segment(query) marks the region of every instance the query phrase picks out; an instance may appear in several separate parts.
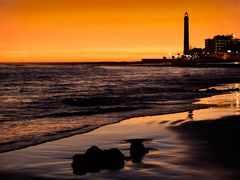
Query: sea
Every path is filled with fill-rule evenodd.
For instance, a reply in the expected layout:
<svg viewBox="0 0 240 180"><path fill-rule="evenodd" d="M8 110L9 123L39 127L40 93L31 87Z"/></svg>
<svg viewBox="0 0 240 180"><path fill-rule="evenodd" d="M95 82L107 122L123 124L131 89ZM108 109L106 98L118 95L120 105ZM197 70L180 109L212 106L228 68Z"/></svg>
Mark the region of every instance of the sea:
<svg viewBox="0 0 240 180"><path fill-rule="evenodd" d="M211 96L221 92L209 88L214 86L240 82L239 68L209 67L164 67L154 64L102 64L0 64L0 152L10 151L45 142L63 138L77 134L88 132L104 125L118 122L127 118L144 116L165 114L178 112L189 111L207 106L203 104L192 104L200 98Z"/></svg>

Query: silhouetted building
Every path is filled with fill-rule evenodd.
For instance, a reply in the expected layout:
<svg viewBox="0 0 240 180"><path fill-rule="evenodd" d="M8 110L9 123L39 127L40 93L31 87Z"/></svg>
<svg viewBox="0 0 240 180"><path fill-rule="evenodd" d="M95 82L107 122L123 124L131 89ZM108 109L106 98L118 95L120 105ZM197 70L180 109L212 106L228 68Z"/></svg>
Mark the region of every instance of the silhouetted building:
<svg viewBox="0 0 240 180"><path fill-rule="evenodd" d="M184 55L188 55L189 53L189 19L188 14L186 11L184 18Z"/></svg>
<svg viewBox="0 0 240 180"><path fill-rule="evenodd" d="M216 35L218 36L214 36L214 38L210 39L205 39L205 51L210 54L212 53L225 52L231 53L235 53L240 51L240 39L237 39L232 36L234 35Z"/></svg>

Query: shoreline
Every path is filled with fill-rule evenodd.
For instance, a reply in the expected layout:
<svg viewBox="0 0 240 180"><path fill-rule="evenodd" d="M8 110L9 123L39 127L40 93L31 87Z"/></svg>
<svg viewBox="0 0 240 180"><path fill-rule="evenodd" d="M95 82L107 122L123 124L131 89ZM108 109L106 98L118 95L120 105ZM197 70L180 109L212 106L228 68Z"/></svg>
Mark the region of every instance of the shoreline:
<svg viewBox="0 0 240 180"><path fill-rule="evenodd" d="M189 150L189 143L179 137L178 132L177 134L168 129L168 127L180 125L189 122L194 122L208 120L213 121L222 117L236 115L239 119L239 104L237 104L237 99L229 101L229 97L236 98L234 93L226 94L203 99L211 104L218 103L222 99L223 103L218 107L214 107L186 112L155 116L150 116L127 119L118 123L103 126L93 131L87 133L74 136L14 151L0 154L0 164L2 168L0 174L4 177L12 179L14 175L18 175L19 179L29 179L33 178L44 179L73 179L82 177L85 179L116 179L131 179L131 177L146 179L150 178L155 179L161 178L170 179L181 178L179 179L204 178L209 179L214 176L216 172L221 173L224 177L233 174L231 170L227 171L225 175L222 171L227 169L223 167L214 167L209 173L208 166L199 168L193 161L186 165L187 160L195 153ZM73 154L83 152L92 145L96 145L104 149L116 147L120 149L127 156L129 152L129 144L125 141L132 138L137 139L149 139L143 144L152 150L146 155L142 163L138 164L127 162L123 170L115 171L104 170L99 173L90 173L84 176L76 176L72 175L71 165L71 158ZM208 164L210 167L214 164Z"/></svg>
<svg viewBox="0 0 240 180"><path fill-rule="evenodd" d="M63 131L55 135L53 134L46 139L42 140L38 140L34 142L34 144L30 142L20 142L20 144L16 147L11 147L12 143L1 143L1 145L5 146L2 150L1 148L0 154L22 149L25 148L38 145L49 142L59 140L61 139L83 134L90 132L102 127L113 124L118 123L127 119L135 118L139 118L147 116L153 116L164 115L180 113L188 111L193 111L208 108L214 106L213 104L206 104L208 103L202 101L202 103L201 104L201 99L210 98L214 96L233 92L240 89L238 88L234 88L232 84L230 83L231 84L227 84L219 86L212 86L207 88L196 90L200 93L207 92L209 92L208 96L203 96L203 94L199 100L199 98L189 99L186 101L189 103L186 103L180 104L184 106L178 111L175 110L173 111L161 113L156 113L153 108L153 110L147 111L141 114L141 115L137 114L137 115L133 113L133 114L129 113L126 117L125 115L122 119L116 119L111 123L107 123L96 126L89 126L87 125L74 130L71 130ZM224 87L223 89L220 87Z"/></svg>

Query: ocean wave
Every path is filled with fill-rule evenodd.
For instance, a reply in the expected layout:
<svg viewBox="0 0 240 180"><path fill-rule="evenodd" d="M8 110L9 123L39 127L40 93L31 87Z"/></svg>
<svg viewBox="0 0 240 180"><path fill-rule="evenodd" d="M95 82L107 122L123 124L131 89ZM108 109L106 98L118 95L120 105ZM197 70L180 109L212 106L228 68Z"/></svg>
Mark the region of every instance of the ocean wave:
<svg viewBox="0 0 240 180"><path fill-rule="evenodd" d="M233 87L226 90L221 90L208 88L216 85L228 83L240 82L239 69L230 68L232 70L221 68L188 68L129 66L89 65L76 65L72 66L56 65L37 65L7 66L0 65L0 89L1 93L0 98L0 126L1 130L0 135L1 146L0 147L0 152L16 149L34 144L57 139L79 133L83 133L87 130L93 129L106 124L110 124L130 117L161 114L192 110L201 106L191 104L198 98L231 91L237 91L239 87Z"/></svg>

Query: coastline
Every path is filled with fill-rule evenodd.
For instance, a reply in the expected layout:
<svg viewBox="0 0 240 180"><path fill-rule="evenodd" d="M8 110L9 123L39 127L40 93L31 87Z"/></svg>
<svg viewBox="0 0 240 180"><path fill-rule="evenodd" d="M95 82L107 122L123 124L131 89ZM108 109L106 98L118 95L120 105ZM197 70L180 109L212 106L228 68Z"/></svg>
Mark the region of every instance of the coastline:
<svg viewBox="0 0 240 180"><path fill-rule="evenodd" d="M177 67L208 68L215 68L217 67L222 68L220 67L229 68L239 68L240 66L240 60L238 59L230 59L226 60L218 59L193 59L189 60L175 59L156 59L158 58L152 59L146 59L148 58L134 61L107 61L91 62L85 61L87 62L80 62L82 61L76 62L25 62L1 62L0 65L12 65L16 66L16 65L20 66L27 65L31 66L38 65L62 65L66 66L79 65L91 65L96 66L100 65L115 66L150 66L171 67Z"/></svg>
<svg viewBox="0 0 240 180"><path fill-rule="evenodd" d="M179 134L184 134L189 132L177 133L168 128L175 126L190 122L221 119L223 116L230 120L233 116L239 119L239 101L235 93L231 93L202 99L199 103L206 103L207 102L213 106L209 108L179 113L155 116L148 116L128 119L115 124L106 125L88 133L78 135L14 151L0 154L1 176L12 180L16 175L21 179L30 179L34 178L41 179L73 179L77 178L90 179L129 179L133 178L150 179L157 179L161 178L168 179L182 179L201 178L210 179L216 176L216 173L222 175L220 179L225 179L235 173L230 168L221 167L213 163L204 164L200 165L192 160L192 156L197 153L192 150L188 147L194 145L184 138L179 138ZM129 152L129 143L126 142L127 139L147 139L144 145L150 149L150 153L145 156L143 162L139 164L127 162L124 169L117 171L102 170L100 173L90 173L84 176L76 176L72 174L71 163L71 157L76 153L81 153L85 152L87 148L96 145L104 149L111 148L119 148L127 156ZM192 141L196 143L196 140L192 139ZM213 168L209 172L209 167Z"/></svg>
<svg viewBox="0 0 240 180"><path fill-rule="evenodd" d="M179 113L187 111L192 111L204 108L210 107L213 105L211 104L207 104L206 102L202 103L197 103L199 100L196 98L191 98L184 101L183 101L179 104L175 102L175 104L171 104L171 106L175 106L176 107L172 109L174 110L167 111L163 113L156 113L159 112L155 109L146 109L139 114L139 112L131 112L131 111L126 114L125 114L124 110L123 112L118 112L118 118L115 118L113 122L110 123L104 120L104 118L107 118L108 114L106 114L106 117L103 116L95 117L95 119L100 118L102 123L101 124L92 126L93 125L85 125L79 128L75 128L74 130L70 129L72 130L61 131L57 133L52 133L48 135L44 136L44 139L38 138L33 142L35 143L24 141L14 142L16 146L13 147L11 143L1 143L2 147L1 146L0 154L3 153L17 150L31 146L33 146L48 142L55 141L59 139L65 138L94 131L94 130L110 124L118 123L124 120L131 118L137 117L141 118L143 116L149 116L162 115L174 113ZM203 89L196 89L194 92L198 93L198 96L202 99L217 95L222 94L230 93L235 91L239 91L239 85L237 84L229 84L218 86L207 87ZM232 81L238 81L233 79ZM61 118L64 120L64 117ZM41 121L43 120L45 119L41 119ZM91 121L88 122L91 123Z"/></svg>

